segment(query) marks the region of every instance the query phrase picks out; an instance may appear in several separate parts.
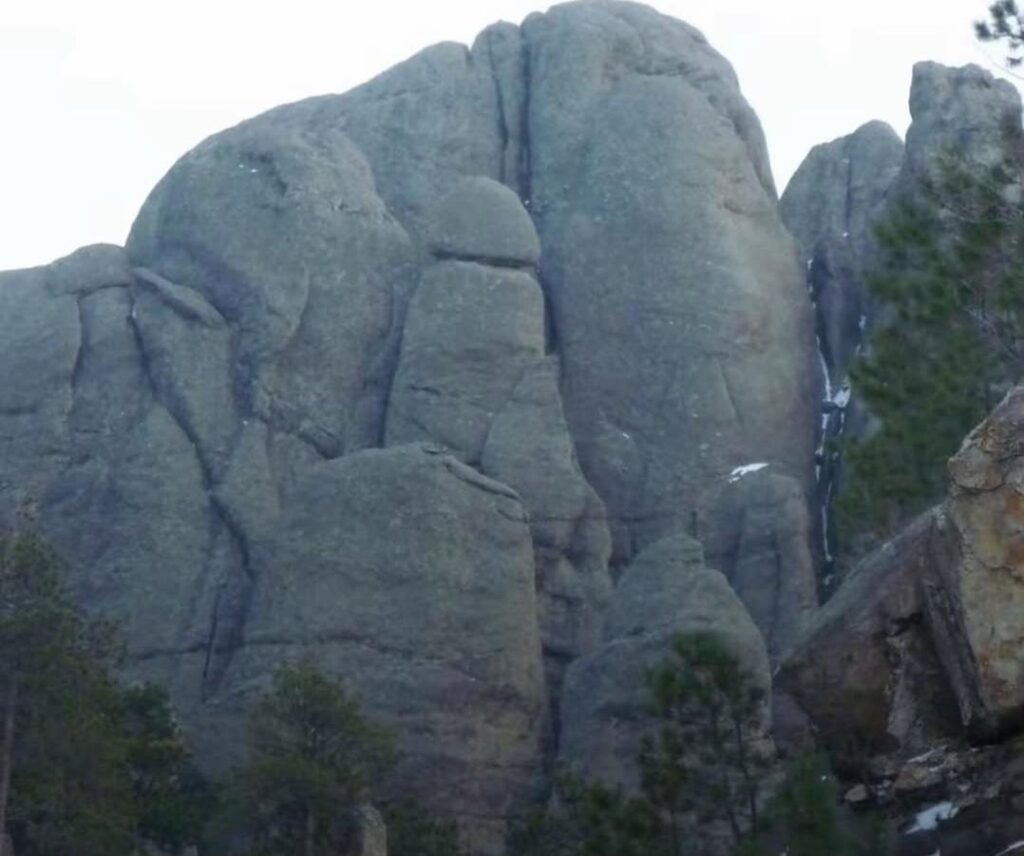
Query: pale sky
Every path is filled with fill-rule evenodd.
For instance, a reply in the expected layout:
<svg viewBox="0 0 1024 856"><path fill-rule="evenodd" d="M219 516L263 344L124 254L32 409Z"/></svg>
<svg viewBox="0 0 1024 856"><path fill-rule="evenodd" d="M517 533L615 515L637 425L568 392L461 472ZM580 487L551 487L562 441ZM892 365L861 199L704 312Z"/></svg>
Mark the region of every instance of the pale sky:
<svg viewBox="0 0 1024 856"><path fill-rule="evenodd" d="M500 19L516 22L550 4L541 0L161 0L0 0L0 270L46 263L82 245L99 241L122 243L146 194L178 157L208 135L273 106L316 94L345 91L435 41L470 41L486 25ZM975 43L970 23L983 16L989 0L655 0L654 7L699 27L736 68L743 91L765 126L776 181L781 189L812 145L846 134L870 119L884 119L903 134L909 121L907 101L912 63L927 58L958 66L972 61L997 71L999 49Z"/></svg>

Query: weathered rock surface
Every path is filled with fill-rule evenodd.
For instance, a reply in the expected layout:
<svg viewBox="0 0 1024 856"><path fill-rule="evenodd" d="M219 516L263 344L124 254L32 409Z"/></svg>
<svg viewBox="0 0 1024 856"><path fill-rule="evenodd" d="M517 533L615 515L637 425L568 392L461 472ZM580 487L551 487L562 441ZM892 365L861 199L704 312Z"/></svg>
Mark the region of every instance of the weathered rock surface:
<svg viewBox="0 0 1024 856"><path fill-rule="evenodd" d="M776 683L807 713L822 740L841 755L866 752L921 751L933 741L959 733L961 726L952 690L934 645L924 589L933 582L935 565L950 558L940 553L944 543L938 530L942 511L937 510L922 516L909 528L861 562L814 618L813 623L781 664Z"/></svg>
<svg viewBox="0 0 1024 856"><path fill-rule="evenodd" d="M765 646L725 577L730 578L779 654L814 601L806 542L820 386L810 307L794 245L781 226L761 130L728 65L695 30L638 5L598 0L487 28L472 46L436 45L351 92L284 106L209 138L177 162L146 200L125 247L90 246L45 268L0 274L0 526L27 509L67 559L71 586L89 609L123 619L132 675L166 683L203 759L214 769L237 755L240 711L283 661L308 653L349 684L373 716L397 727L403 748L398 780L427 805L456 817L472 851L498 853L508 813L529 796L557 744L562 679L575 668L610 698L663 652L673 629L717 626L767 681ZM702 568L683 532L697 532L726 576ZM737 486L730 474L753 460L770 463L769 474ZM567 684L576 723L589 710ZM615 666L606 677L586 671L605 661ZM630 568L613 592L611 572Z"/></svg>
<svg viewBox="0 0 1024 856"><path fill-rule="evenodd" d="M817 615L813 624L782 663L778 682L809 716L828 741L841 741L855 735L870 747L887 751L918 751L943 738L990 737L1020 722L1024 709L1024 586L1020 564L1024 498L1024 388L1017 386L969 436L949 465L951 486L945 503L917 520L892 541L864 560Z"/></svg>
<svg viewBox="0 0 1024 856"><path fill-rule="evenodd" d="M821 350L833 392L838 392L847 378L850 362L860 345L869 314L869 303L863 279L875 256L873 229L885 206L890 188L903 165L903 144L892 128L881 122L869 122L850 135L813 148L789 182L779 204L784 223L797 242L807 267L808 281L814 303Z"/></svg>
<svg viewBox="0 0 1024 856"><path fill-rule="evenodd" d="M241 647L224 670L217 696L208 707L210 723L199 738L207 755L223 754L239 711L254 690L265 687L279 663L308 654L357 693L368 716L393 728L400 742L397 785L440 814L461 817L465 842L474 853L500 850L507 814L528 797L540 770L541 737L546 707L535 594L533 553L527 517L513 491L431 447L412 445L383 450L369 450L311 466L283 496L281 515L251 542L250 559L254 585Z"/></svg>
<svg viewBox="0 0 1024 856"><path fill-rule="evenodd" d="M956 157L981 166L994 166L1009 156L1019 161L1024 152L1024 133L1021 126L1021 96L1010 82L995 78L990 72L975 65L953 68L933 62L920 62L914 66L910 100L912 123L906 138L906 159L901 182L905 188L906 183L933 180L937 175L943 158L955 153Z"/></svg>
<svg viewBox="0 0 1024 856"><path fill-rule="evenodd" d="M135 223L126 249L133 263L184 289L193 289L230 323L235 334L230 376L238 394L235 416L256 416L278 430L294 434L328 457L377 443L397 337L396 314L410 285L411 250L408 238L376 194L373 175L362 154L342 132L322 130L316 133L257 118L209 139L182 158L152 192ZM212 453L199 435L194 439L204 456Z"/></svg>
<svg viewBox="0 0 1024 856"><path fill-rule="evenodd" d="M738 472L730 477L721 497L718 512L723 518L736 520L735 530L724 529L721 541L714 541L715 531L705 535L705 546L710 555L723 558L730 584L740 597L762 634L774 663L797 640L817 609L818 595L817 571L811 548L814 532L803 487L795 478L774 471L774 467L768 466L749 472Z"/></svg>
<svg viewBox="0 0 1024 856"><path fill-rule="evenodd" d="M523 29L530 56L529 143L530 205L542 242L541 278L551 302L553 328L562 365L565 408L584 472L606 505L612 521L616 562L627 562L640 548L676 531L689 531L695 513L705 531L736 526L710 511L732 468L750 461L769 460L810 490L818 387L810 309L795 251L781 226L759 123L740 95L731 68L695 29L634 4L596 2L563 5L526 20Z"/></svg>
<svg viewBox="0 0 1024 856"><path fill-rule="evenodd" d="M962 631L970 653L981 716L996 723L1018 720L1024 713L1024 387L1013 389L988 418L969 435L959 453L950 461L951 488L946 507L959 544L960 560L944 575L953 605L954 629Z"/></svg>
<svg viewBox="0 0 1024 856"><path fill-rule="evenodd" d="M769 704L771 679L765 643L745 608L722 574L705 566L699 543L682 534L663 539L645 549L624 572L614 593L601 647L573 663L568 670L563 693L560 759L583 776L635 789L639 782L636 760L643 737L656 733L657 724L648 714L650 700L644 674L666 660L676 634L702 631L714 633L741 664L753 685L764 693L763 731L750 735L750 740L764 737L770 726Z"/></svg>
<svg viewBox="0 0 1024 856"><path fill-rule="evenodd" d="M557 704L564 667L574 659L595 649L610 596L611 582L608 566L612 546L604 506L584 477L577 462L558 391L558 364L550 357L527 369L505 406L492 421L480 464L483 472L515 488L529 513L535 551L540 624L553 703Z"/></svg>

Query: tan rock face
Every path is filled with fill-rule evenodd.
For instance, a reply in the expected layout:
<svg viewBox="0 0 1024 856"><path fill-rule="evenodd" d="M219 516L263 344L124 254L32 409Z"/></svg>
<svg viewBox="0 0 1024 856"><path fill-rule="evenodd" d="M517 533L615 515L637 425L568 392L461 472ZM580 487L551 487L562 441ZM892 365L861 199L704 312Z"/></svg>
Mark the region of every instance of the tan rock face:
<svg viewBox="0 0 1024 856"><path fill-rule="evenodd" d="M858 565L780 665L776 683L811 718L821 738L836 752L905 750L915 752L960 729L960 718L945 675L958 660L957 650L948 650L937 639L955 640L958 634L947 631L947 622L938 627L938 604L950 600L936 597L935 568L954 564L946 554L946 541L939 530L941 513L938 508L922 516ZM958 696L969 695L967 681Z"/></svg>
<svg viewBox="0 0 1024 856"><path fill-rule="evenodd" d="M979 696L988 713L998 721L1016 714L1024 707L1024 386L1012 390L988 418L969 435L959 453L950 461L951 488L947 504L949 517L961 542L962 556L954 581L964 630L976 665Z"/></svg>

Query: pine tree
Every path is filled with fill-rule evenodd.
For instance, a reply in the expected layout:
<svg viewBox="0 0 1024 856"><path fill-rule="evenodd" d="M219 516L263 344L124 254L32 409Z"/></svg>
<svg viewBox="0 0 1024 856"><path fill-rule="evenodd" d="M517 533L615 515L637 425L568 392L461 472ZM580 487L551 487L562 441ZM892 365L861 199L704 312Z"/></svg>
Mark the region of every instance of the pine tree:
<svg viewBox="0 0 1024 856"><path fill-rule="evenodd" d="M557 780L557 810L533 815L517 828L510 852L519 856L697 856L703 824L725 824L736 846L756 843L760 829L760 780L771 759L751 746L750 736L759 727L763 695L739 662L712 632L677 635L664 662L647 676L652 714L659 726L657 737L645 740L637 757L640 791L629 795L620 788L587 782L564 770Z"/></svg>
<svg viewBox="0 0 1024 856"><path fill-rule="evenodd" d="M757 840L760 830L760 780L772 758L752 745L750 738L761 723L763 694L736 658L713 633L702 632L678 635L673 643L673 656L648 676L655 710L663 725L657 739L646 741L639 757L644 791L662 817L667 818L674 841L681 839L683 818L692 812L699 822L725 821L736 845L745 840ZM676 844L672 847L673 856L683 853Z"/></svg>
<svg viewBox="0 0 1024 856"><path fill-rule="evenodd" d="M384 814L387 830L389 856L460 856L457 827L454 821L436 816L411 801L406 801L388 806Z"/></svg>
<svg viewBox="0 0 1024 856"><path fill-rule="evenodd" d="M966 436L1024 372L1024 218L1019 199L1020 177L1009 164L973 170L947 156L934 183L921 182L912 197L905 198L877 231L883 260L869 286L881 309L881 318L869 341L869 348L852 369L852 384L878 422L879 428L870 436L843 445L845 474L837 507L840 533L846 545L871 544L941 498L947 486L946 463Z"/></svg>
<svg viewBox="0 0 1024 856"><path fill-rule="evenodd" d="M276 856L317 856L342 852L354 832L355 809L370 796L372 786L390 762L392 750L388 735L362 718L357 702L309 661L282 667L275 676L272 689L255 707L250 722L251 761L240 773L234 789L235 804L244 819L245 831L253 840L254 852Z"/></svg>
<svg viewBox="0 0 1024 856"><path fill-rule="evenodd" d="M132 790L137 837L172 853L199 841L216 805L216 793L194 765L180 728L176 722L166 691L153 683L129 687L121 693L118 700L119 733Z"/></svg>
<svg viewBox="0 0 1024 856"><path fill-rule="evenodd" d="M1008 51L1006 62L1012 68L1019 66L1024 60L1020 53L1024 48L1024 19L1015 0L998 0L989 6L989 16L987 20L975 22L975 34L981 41L1004 43Z"/></svg>
<svg viewBox="0 0 1024 856"><path fill-rule="evenodd" d="M163 690L148 685L121 690L111 674L121 652L111 625L82 618L61 583L59 561L51 548L35 534L0 537L0 685L2 691L3 741L0 745L0 834L10 834L23 856L129 856L144 841L176 848L199 840L211 795L191 763Z"/></svg>
<svg viewBox="0 0 1024 856"><path fill-rule="evenodd" d="M0 668L3 705L3 745L0 754L0 834L10 834L27 854L105 856L128 853L133 849L134 818L132 797L117 715L118 691L106 669L116 650L109 626L82 620L60 584L57 557L38 536L24 534L0 539L0 649L5 653Z"/></svg>

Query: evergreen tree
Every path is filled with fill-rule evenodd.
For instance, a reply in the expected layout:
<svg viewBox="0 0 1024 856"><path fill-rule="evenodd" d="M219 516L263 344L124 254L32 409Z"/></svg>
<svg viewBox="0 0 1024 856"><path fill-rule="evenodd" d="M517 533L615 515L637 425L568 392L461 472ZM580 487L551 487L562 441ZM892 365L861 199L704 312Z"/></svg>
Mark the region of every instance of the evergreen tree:
<svg viewBox="0 0 1024 856"><path fill-rule="evenodd" d="M644 741L637 759L641 793L629 796L620 789L586 782L564 772L557 781L557 809L531 816L515 831L511 852L520 856L692 856L701 852L697 848L703 823L725 823L736 845L756 842L760 829L760 780L770 759L750 747L749 738L759 719L763 695L737 660L712 633L679 634L673 642L671 655L648 676L652 714L659 720L658 736Z"/></svg>
<svg viewBox="0 0 1024 856"><path fill-rule="evenodd" d="M645 742L639 758L644 793L668 824L671 839L677 843L682 835L684 817L693 813L698 822L725 821L736 844L746 839L756 840L760 832L760 780L772 759L752 746L749 737L761 723L763 695L739 662L713 633L680 634L673 642L673 656L648 676L655 710L662 723L659 737ZM676 856L683 852L674 842L671 852Z"/></svg>
<svg viewBox="0 0 1024 856"><path fill-rule="evenodd" d="M1012 68L1019 66L1024 60L1021 53L1024 48L1024 19L1015 0L998 0L989 6L989 18L975 23L975 32L980 41L1004 43L1008 51L1006 58L1007 64Z"/></svg>
<svg viewBox="0 0 1024 856"><path fill-rule="evenodd" d="M1021 376L1024 363L1024 220L1019 200L1020 177L1007 163L988 170L970 169L946 157L937 180L922 183L877 230L883 262L868 284L880 307L880 321L870 338L869 348L852 369L852 384L880 425L873 435L844 445L845 476L837 507L841 535L848 545L860 541L868 545L941 498L947 486L946 463L969 432Z"/></svg>
<svg viewBox="0 0 1024 856"><path fill-rule="evenodd" d="M0 754L0 834L10 834L24 853L51 856L116 856L130 853L134 845L134 818L132 794L119 733L117 689L106 669L116 650L109 626L83 621L60 584L57 558L39 537L25 534L0 538L0 649L5 653L0 668L3 705L3 745Z"/></svg>
<svg viewBox="0 0 1024 856"><path fill-rule="evenodd" d="M198 842L216 804L216 794L194 765L180 729L176 722L165 690L152 683L130 688L122 692L118 701L121 739L133 795L137 837L173 853Z"/></svg>
<svg viewBox="0 0 1024 856"><path fill-rule="evenodd" d="M357 702L309 662L283 666L275 675L272 691L257 704L250 719L250 764L240 772L235 788L236 807L244 818L245 833L252 839L255 853L277 856L318 856L343 852L354 831L355 808L369 797L373 783L385 770L391 758L391 742L385 733L362 719Z"/></svg>
<svg viewBox="0 0 1024 856"><path fill-rule="evenodd" d="M675 839L669 840L668 831L657 810L646 795L626 796L621 789L585 782L573 773L563 770L556 777L557 802L553 807L530 814L513 827L507 851L514 856L669 856L680 843Z"/></svg>
<svg viewBox="0 0 1024 856"><path fill-rule="evenodd" d="M850 844L842 832L839 815L839 796L837 783L831 773L827 759L819 754L804 754L791 761L783 785L773 799L772 823L780 829L789 856L820 856L825 853L839 856L851 852ZM881 850L876 856L882 856Z"/></svg>
<svg viewBox="0 0 1024 856"><path fill-rule="evenodd" d="M389 856L457 856L461 853L456 824L452 820L436 817L415 803L408 801L388 806L384 813L387 829Z"/></svg>
<svg viewBox="0 0 1024 856"><path fill-rule="evenodd" d="M190 761L163 690L148 686L122 690L111 677L110 667L116 663L120 650L111 625L82 619L60 581L58 557L37 535L24 534L0 538L0 682L3 701L3 742L0 751L0 834L9 833L24 856L130 856L143 840L175 848L198 841L209 794Z"/></svg>

